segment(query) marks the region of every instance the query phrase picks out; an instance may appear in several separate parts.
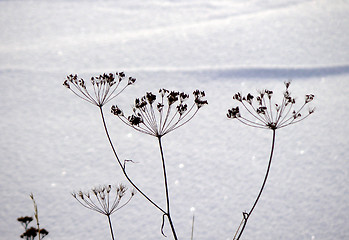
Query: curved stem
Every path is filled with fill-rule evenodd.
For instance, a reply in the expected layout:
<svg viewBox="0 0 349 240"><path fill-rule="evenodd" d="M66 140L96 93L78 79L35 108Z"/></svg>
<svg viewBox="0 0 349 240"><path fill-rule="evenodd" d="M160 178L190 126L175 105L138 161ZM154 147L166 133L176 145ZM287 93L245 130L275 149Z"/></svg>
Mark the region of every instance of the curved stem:
<svg viewBox="0 0 349 240"><path fill-rule="evenodd" d="M110 215L107 215L109 223L110 231L111 232L112 240L114 240L114 236L113 232L112 225L110 217Z"/></svg>
<svg viewBox="0 0 349 240"><path fill-rule="evenodd" d="M158 139L161 156L163 169L164 181L165 188L166 194L166 201L167 211L166 215L168 218L173 235L174 239L176 240L178 239L175 230L174 225L171 218L170 211L170 200L168 186L166 169L165 162L162 145L161 140L161 136L159 136Z"/></svg>
<svg viewBox="0 0 349 240"><path fill-rule="evenodd" d="M267 169L262 186L261 187L258 195L251 209L248 213L243 213L243 222L244 222L241 230L237 238L237 240L239 240L246 226L248 220L256 206L260 198L266 183L269 173L271 166L272 159L274 150L275 143L276 129L271 129L273 130L273 134L272 143L269 161Z"/></svg>
<svg viewBox="0 0 349 240"><path fill-rule="evenodd" d="M125 168L121 162L117 154L113 144L109 135L103 112L102 107L99 107L105 131L106 134L111 147L116 158L122 170L124 175L131 185L143 196L153 205L157 208L163 213L166 214L166 212L154 202L144 193L137 187L129 177L127 173Z"/></svg>

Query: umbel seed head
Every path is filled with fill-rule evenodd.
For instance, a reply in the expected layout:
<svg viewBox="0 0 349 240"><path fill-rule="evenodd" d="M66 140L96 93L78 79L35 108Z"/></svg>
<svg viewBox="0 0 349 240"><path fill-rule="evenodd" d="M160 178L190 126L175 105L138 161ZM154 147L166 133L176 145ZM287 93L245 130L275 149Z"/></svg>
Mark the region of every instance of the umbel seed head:
<svg viewBox="0 0 349 240"><path fill-rule="evenodd" d="M109 216L123 207L131 200L135 193L134 191L131 191L131 194L129 198L121 204L121 200L125 195L127 191L127 186L120 184L117 186L108 185L92 188L91 191L85 192L80 191L77 193L72 193L72 196L83 206L87 208L102 214Z"/></svg>
<svg viewBox="0 0 349 240"><path fill-rule="evenodd" d="M205 95L204 91L197 90L193 92L194 98L194 102L189 106L185 103L189 97L189 95L183 92L171 91L164 89L159 89L160 98L151 92L147 92L143 97L135 99L134 105L132 109L133 114L127 117L126 117L121 109L116 105L111 106L111 112L122 120L124 123L138 131L157 137L161 137L170 132L182 126L194 117L199 109L204 105L208 104L207 100L202 99Z"/></svg>
<svg viewBox="0 0 349 240"><path fill-rule="evenodd" d="M314 98L314 94L309 94L305 95L305 101L296 111L295 107L296 101L289 92L290 82L285 82L285 90L283 94L283 98L280 105L272 102L273 91L265 89L258 91L258 95L256 97L249 93L244 97L240 92L233 95L233 99L239 102L247 112L247 116L242 115L238 106L234 108L228 109L227 117L231 119L236 119L246 125L253 127L270 129L274 130L280 128L302 121L314 112L315 108L309 108L308 112L304 113L304 109Z"/></svg>
<svg viewBox="0 0 349 240"><path fill-rule="evenodd" d="M124 72L114 73L116 74L111 73L107 74L105 73L100 75L96 77L91 77L90 81L92 86L88 87L83 79L78 77L76 74L67 76L66 80L64 81L63 85L70 90L77 96L88 102L97 106L101 107L113 99L126 89L126 87L135 83L136 79L130 76L127 81L124 80L125 76ZM123 84L124 82L124 86L120 86Z"/></svg>

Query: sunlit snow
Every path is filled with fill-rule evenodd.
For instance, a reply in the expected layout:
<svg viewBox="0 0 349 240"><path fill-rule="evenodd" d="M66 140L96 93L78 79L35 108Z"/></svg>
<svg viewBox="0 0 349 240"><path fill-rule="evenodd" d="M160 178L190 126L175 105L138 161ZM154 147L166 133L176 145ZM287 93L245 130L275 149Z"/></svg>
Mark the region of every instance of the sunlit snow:
<svg viewBox="0 0 349 240"><path fill-rule="evenodd" d="M102 184L127 183L108 144L100 117L98 108L79 99L62 86L65 77L71 73L87 79L104 72L124 71L129 76L137 78L137 82L105 107L106 118L112 138L122 159L128 159L127 171L144 192L161 205L165 205L160 156L156 138L134 131L108 112L112 104L116 103L131 112L134 99L150 91L156 92L160 88L190 92L196 89L205 90L209 104L201 109L190 123L163 137L163 143L170 185L171 213L180 239L190 239L193 213L195 217L194 239L200 240L231 239L241 221L242 213L250 208L261 184L267 164L272 136L270 131L250 128L226 117L227 109L237 105L231 98L238 91L255 93L257 89L268 88L282 94L284 81L292 80L291 89L293 95L302 101L305 94L311 93L316 96L311 106L317 107L315 113L303 122L277 131L274 159L266 188L244 232L243 239L282 240L295 239L310 240L349 239L349 156L348 152L349 34L349 2L345 0L291 0L269 1L247 0L212 0L90 1L46 0L16 1L1 0L0 5L0 101L0 162L0 240L18 239L23 229L16 219L21 216L33 215L33 208L29 193L33 193L38 204L40 224L49 231L48 240L110 239L106 217L81 207L71 195L72 191L87 190ZM166 239L161 234L162 214L137 193L129 204L112 216L117 239L140 240ZM164 230L171 240L170 228L166 222Z"/></svg>

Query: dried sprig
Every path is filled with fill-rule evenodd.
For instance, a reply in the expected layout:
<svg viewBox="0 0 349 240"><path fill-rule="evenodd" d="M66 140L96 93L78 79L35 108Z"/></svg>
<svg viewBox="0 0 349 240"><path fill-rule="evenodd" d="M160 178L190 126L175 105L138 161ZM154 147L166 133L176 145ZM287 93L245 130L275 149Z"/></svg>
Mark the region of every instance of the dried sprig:
<svg viewBox="0 0 349 240"><path fill-rule="evenodd" d="M135 191L131 191L130 197L125 202L120 205L122 199L125 195L127 190L126 185L120 184L117 186L108 185L94 188L91 191L85 192L80 191L76 193L72 193L72 196L83 206L91 210L95 211L104 215L108 217L108 220L112 238L114 240L114 235L111 222L110 215L127 205L135 194Z"/></svg>
<svg viewBox="0 0 349 240"><path fill-rule="evenodd" d="M204 91L197 90L193 92L194 98L193 102L190 107L185 103L189 96L189 95L183 92L171 91L164 89L159 89L160 101L156 102L157 98L158 97L151 92L147 92L143 97L136 99L133 108L133 114L127 117L125 116L123 111L116 105L112 105L111 112L122 120L126 124L136 130L153 136L160 137L182 126L192 119L203 105L208 104L207 100L202 99L205 95Z"/></svg>
<svg viewBox="0 0 349 240"><path fill-rule="evenodd" d="M242 105L248 113L249 117L245 117L240 111L239 107L232 108L228 110L227 117L231 119L236 119L246 125L258 128L277 129L285 127L303 120L313 113L315 109L310 107L307 112L303 113L306 105L314 99L314 94L309 94L305 95L305 99L301 106L298 110L293 109L296 103L296 99L292 97L289 90L290 82L285 82L286 91L285 90L281 104L277 104L272 102L273 91L265 89L266 90L259 91L256 97L249 93L245 97L239 92L234 95L233 98L242 104Z"/></svg>
<svg viewBox="0 0 349 240"><path fill-rule="evenodd" d="M45 229L44 228L40 228L39 218L37 205L33 194L32 192L30 195L31 200L32 199L34 207L34 216L36 220L37 227L36 230L38 233L38 238L39 240L43 239L46 235L48 235L49 232ZM33 239L35 237L34 235ZM29 228L28 230L30 230Z"/></svg>
<svg viewBox="0 0 349 240"><path fill-rule="evenodd" d="M100 75L96 77L91 77L91 82L92 86L87 86L84 79L80 78L76 75L68 75L65 80L63 84L66 87L70 90L76 95L86 101L99 107L101 107L113 99L117 96L129 86L135 83L136 79L130 76L127 81L124 80L126 76L124 72L114 73L116 74L111 73L107 74L105 73ZM119 87L123 82L124 85L120 90Z"/></svg>
<svg viewBox="0 0 349 240"><path fill-rule="evenodd" d="M25 238L27 240L34 240L37 235L39 240L41 240L42 239L50 233L45 229L44 228L40 228L39 223L38 210L37 205L32 192L30 195L30 197L32 200L34 207L34 216L36 220L36 222L37 228L33 227L28 228L28 225L33 221L33 217L28 216L22 217L17 218L17 222L18 221L21 223L25 230L23 234L20 235L21 238Z"/></svg>

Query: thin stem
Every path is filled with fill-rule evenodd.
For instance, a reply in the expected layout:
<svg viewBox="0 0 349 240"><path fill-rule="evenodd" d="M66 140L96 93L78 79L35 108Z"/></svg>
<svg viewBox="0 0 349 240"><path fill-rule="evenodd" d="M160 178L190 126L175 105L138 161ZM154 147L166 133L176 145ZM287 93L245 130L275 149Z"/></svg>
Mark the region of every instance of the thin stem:
<svg viewBox="0 0 349 240"><path fill-rule="evenodd" d="M165 162L162 145L161 140L161 136L159 136L158 139L161 156L162 164L163 168L164 182L166 194L166 201L167 211L166 215L168 218L173 235L174 239L176 240L178 239L176 234L174 226L171 218L170 211L170 200L168 186L166 169Z"/></svg>
<svg viewBox="0 0 349 240"><path fill-rule="evenodd" d="M112 225L110 217L110 215L107 215L110 229L111 234L112 238L112 240L115 240L114 237Z"/></svg>
<svg viewBox="0 0 349 240"><path fill-rule="evenodd" d="M193 238L194 234L194 221L195 217L193 213L192 221L192 225L191 234L191 240L195 239Z"/></svg>
<svg viewBox="0 0 349 240"><path fill-rule="evenodd" d="M271 129L273 130L273 134L271 150L270 155L269 161L267 169L262 186L261 187L258 195L251 209L248 213L244 213L243 215L244 219L243 218L244 222L242 228L237 238L237 240L239 240L246 226L248 220L256 206L260 198L266 183L269 173L271 166L272 159L274 150L275 143L276 129Z"/></svg>
<svg viewBox="0 0 349 240"><path fill-rule="evenodd" d="M126 169L121 162L117 154L113 144L109 135L109 134L105 120L102 107L99 107L105 131L109 142L115 156L122 170L124 175L131 185L143 196L153 205L157 208L163 213L166 214L166 212L154 202L144 193L137 187L129 177L127 173L126 174Z"/></svg>

